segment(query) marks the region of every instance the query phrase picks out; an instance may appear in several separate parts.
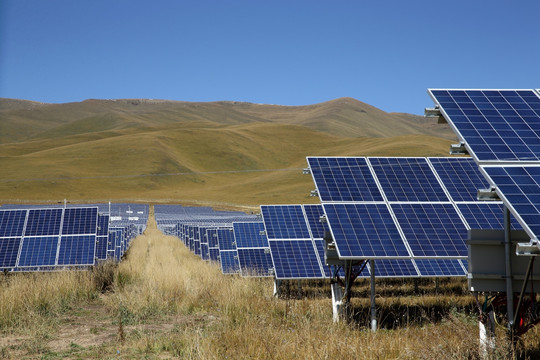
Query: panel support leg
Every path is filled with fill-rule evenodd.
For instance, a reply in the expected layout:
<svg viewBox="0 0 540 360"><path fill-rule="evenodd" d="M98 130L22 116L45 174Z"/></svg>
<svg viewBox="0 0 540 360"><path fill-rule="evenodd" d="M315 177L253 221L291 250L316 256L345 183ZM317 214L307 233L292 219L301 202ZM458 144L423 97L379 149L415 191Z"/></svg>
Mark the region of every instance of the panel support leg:
<svg viewBox="0 0 540 360"><path fill-rule="evenodd" d="M506 280L507 315L508 323L508 330L510 338L513 344L514 322L514 308L513 285L511 261L511 254L510 217L510 213L509 209L505 205L504 210L504 223L505 243L504 241L505 249Z"/></svg>
<svg viewBox="0 0 540 360"><path fill-rule="evenodd" d="M281 294L280 288L281 284L281 280L274 278L274 287L273 296L275 297L279 297Z"/></svg>
<svg viewBox="0 0 540 360"><path fill-rule="evenodd" d="M484 319L479 321L479 340L480 338L479 350L480 356L483 358L488 359L495 349L496 342L495 341L495 324L494 313L495 312L491 311L486 314Z"/></svg>
<svg viewBox="0 0 540 360"><path fill-rule="evenodd" d="M370 271L371 293L371 330L376 333L377 327L376 311L375 296L376 295L375 288L375 267L374 260L370 259L370 265L371 273Z"/></svg>
<svg viewBox="0 0 540 360"><path fill-rule="evenodd" d="M337 324L342 316L343 307L342 309L343 301L343 297L344 293L342 288L338 282L333 281L331 284L332 300L333 318L333 322Z"/></svg>

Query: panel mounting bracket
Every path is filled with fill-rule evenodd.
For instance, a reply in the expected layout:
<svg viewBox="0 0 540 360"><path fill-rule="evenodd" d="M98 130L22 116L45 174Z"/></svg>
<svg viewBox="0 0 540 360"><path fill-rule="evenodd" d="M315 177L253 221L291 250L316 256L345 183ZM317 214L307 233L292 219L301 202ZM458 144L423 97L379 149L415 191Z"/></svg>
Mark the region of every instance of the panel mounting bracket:
<svg viewBox="0 0 540 360"><path fill-rule="evenodd" d="M477 199L482 201L486 200L491 201L499 201L501 200L496 192L496 188L493 186L489 187L491 188L485 189L479 189L477 193Z"/></svg>
<svg viewBox="0 0 540 360"><path fill-rule="evenodd" d="M465 143L463 142L458 143L460 144L451 144L450 147L450 154L453 155L469 155L468 151L467 150L465 147Z"/></svg>
<svg viewBox="0 0 540 360"><path fill-rule="evenodd" d="M447 122L445 118L443 116L438 105L434 105L436 106L433 108L425 108L424 113L424 117L429 118L437 118L437 123L440 124L446 124Z"/></svg>

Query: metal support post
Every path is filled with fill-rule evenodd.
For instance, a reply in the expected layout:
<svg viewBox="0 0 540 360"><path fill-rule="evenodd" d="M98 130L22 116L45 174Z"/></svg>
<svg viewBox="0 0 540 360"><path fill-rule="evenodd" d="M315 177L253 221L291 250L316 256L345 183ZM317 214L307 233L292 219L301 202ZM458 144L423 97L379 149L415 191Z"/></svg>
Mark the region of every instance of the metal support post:
<svg viewBox="0 0 540 360"><path fill-rule="evenodd" d="M342 315L343 307L342 309L343 301L343 290L339 283L335 281L334 280L331 284L332 300L333 318L333 322L335 323L339 322Z"/></svg>
<svg viewBox="0 0 540 360"><path fill-rule="evenodd" d="M504 210L504 222L505 244L505 253L506 275L506 287L507 309L508 329L510 336L513 342L514 318L513 290L512 278L511 255L511 238L510 234L511 228L510 217L510 213L509 209L505 205Z"/></svg>
<svg viewBox="0 0 540 360"><path fill-rule="evenodd" d="M371 277L370 275L371 283L371 329L374 333L377 329L376 309L375 298L375 265L374 260L371 259L370 261Z"/></svg>

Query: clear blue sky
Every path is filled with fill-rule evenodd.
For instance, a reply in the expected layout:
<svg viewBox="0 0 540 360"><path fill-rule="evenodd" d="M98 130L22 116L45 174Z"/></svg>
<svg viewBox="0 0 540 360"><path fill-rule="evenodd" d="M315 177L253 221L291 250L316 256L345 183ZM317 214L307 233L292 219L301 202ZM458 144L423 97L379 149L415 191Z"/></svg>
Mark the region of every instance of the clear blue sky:
<svg viewBox="0 0 540 360"><path fill-rule="evenodd" d="M0 97L16 98L55 103L78 101L90 98L149 98L192 101L232 100L285 105L307 105L346 96L355 98L384 110L421 114L432 103L426 92L426 88L540 88L540 0L474 0L431 1L399 0L312 1L252 0L238 1L180 0L0 0Z"/></svg>

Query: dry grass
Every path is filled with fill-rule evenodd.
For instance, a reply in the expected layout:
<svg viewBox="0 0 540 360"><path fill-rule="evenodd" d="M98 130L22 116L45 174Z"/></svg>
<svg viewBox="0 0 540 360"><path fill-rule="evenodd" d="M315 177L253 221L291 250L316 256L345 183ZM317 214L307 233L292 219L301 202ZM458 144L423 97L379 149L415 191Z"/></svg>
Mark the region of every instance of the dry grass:
<svg viewBox="0 0 540 360"><path fill-rule="evenodd" d="M188 251L176 238L164 236L151 223L145 234L135 239L126 259L115 270L112 291L100 292L110 276L110 268L92 272L71 272L47 274L19 274L2 278L0 298L0 328L5 337L0 343L0 358L125 358L252 359L475 359L479 358L477 341L478 327L463 280L442 282L438 294L428 281L421 282L418 293L414 292L412 283L407 281L378 282L379 294L377 301L381 328L376 334L368 330L369 301L363 297L368 285L360 281L354 290L353 307L356 312L356 323L333 324L327 284L312 283L303 287L305 297L273 298L271 280L222 275L218 266L205 263ZM538 353L539 343L537 331L533 330L523 340L517 357L533 359ZM508 344L501 340L492 358L503 359L508 355ZM402 319L408 312L410 317L406 322ZM505 332L499 327L499 336Z"/></svg>

